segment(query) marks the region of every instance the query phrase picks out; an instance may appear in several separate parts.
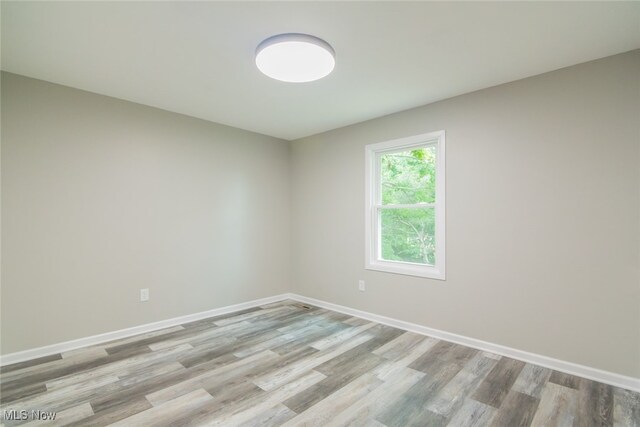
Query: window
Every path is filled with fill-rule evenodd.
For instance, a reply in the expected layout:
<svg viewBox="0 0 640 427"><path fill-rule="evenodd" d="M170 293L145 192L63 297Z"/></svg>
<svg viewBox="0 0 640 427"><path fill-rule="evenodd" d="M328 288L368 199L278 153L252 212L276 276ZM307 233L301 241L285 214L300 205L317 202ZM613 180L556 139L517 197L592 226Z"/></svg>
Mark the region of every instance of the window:
<svg viewBox="0 0 640 427"><path fill-rule="evenodd" d="M435 132L366 146L366 269L439 279L445 280L445 131Z"/></svg>

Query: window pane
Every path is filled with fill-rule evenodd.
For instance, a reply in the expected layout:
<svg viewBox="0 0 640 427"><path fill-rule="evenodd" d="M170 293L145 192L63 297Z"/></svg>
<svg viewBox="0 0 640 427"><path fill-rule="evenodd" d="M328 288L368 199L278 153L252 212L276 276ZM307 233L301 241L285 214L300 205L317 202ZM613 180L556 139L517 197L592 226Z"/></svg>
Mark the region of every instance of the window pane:
<svg viewBox="0 0 640 427"><path fill-rule="evenodd" d="M382 204L402 204L435 203L436 146L430 146L406 151L386 154L381 154L381 186Z"/></svg>
<svg viewBox="0 0 640 427"><path fill-rule="evenodd" d="M435 265L435 212L433 208L411 208L407 209L381 209L381 256L383 260L392 261L400 261L431 265Z"/></svg>

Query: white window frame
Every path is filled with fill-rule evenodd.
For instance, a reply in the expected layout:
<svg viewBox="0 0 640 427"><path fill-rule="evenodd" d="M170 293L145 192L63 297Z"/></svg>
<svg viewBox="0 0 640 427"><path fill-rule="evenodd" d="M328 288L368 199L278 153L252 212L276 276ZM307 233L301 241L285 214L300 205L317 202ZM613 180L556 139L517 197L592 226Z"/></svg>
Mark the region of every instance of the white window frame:
<svg viewBox="0 0 640 427"><path fill-rule="evenodd" d="M365 269L436 279L445 280L445 149L445 130L413 136L369 145L365 147L366 172L365 181L365 207L366 211L365 220L365 239L366 249ZM427 205L435 208L435 238L436 242L435 257L435 266L399 261L390 261L381 259L380 228L380 212L383 208L381 200L381 174L380 169L381 155L424 146L436 146L436 194L435 203ZM397 208L403 205L392 205Z"/></svg>

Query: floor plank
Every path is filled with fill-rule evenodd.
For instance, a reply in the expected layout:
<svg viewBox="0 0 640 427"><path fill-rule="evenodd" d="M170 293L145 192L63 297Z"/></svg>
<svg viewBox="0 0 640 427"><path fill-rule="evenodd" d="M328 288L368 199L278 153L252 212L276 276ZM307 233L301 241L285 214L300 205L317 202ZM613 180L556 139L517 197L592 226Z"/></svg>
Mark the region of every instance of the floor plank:
<svg viewBox="0 0 640 427"><path fill-rule="evenodd" d="M631 391L618 388L614 389L614 401L613 424L616 427L628 426L633 427L640 427L640 393L635 393Z"/></svg>
<svg viewBox="0 0 640 427"><path fill-rule="evenodd" d="M549 379L549 382L563 386L575 389L579 388L580 381L579 377L557 371L553 371Z"/></svg>
<svg viewBox="0 0 640 427"><path fill-rule="evenodd" d="M334 417L340 412L344 410L358 400L362 399L373 391L383 383L372 374L370 373L361 376L348 383L343 387L338 389L332 393L326 394L325 398L320 400L309 406L304 411L296 411L284 401L286 405L299 414L284 425L289 426L303 425L308 426L324 426ZM307 390L313 389L311 387Z"/></svg>
<svg viewBox="0 0 640 427"><path fill-rule="evenodd" d="M153 407L111 425L114 427L135 426L139 427L166 426L170 426L178 422L187 414L212 401L212 396L202 389L199 389L167 402L157 407Z"/></svg>
<svg viewBox="0 0 640 427"><path fill-rule="evenodd" d="M55 354L46 356L10 365L0 367L0 374L6 374L14 371L23 370L26 368L44 364L48 362L59 360L62 358L62 354Z"/></svg>
<svg viewBox="0 0 640 427"><path fill-rule="evenodd" d="M508 394L520 373L524 369L525 363L517 360L506 358L502 358L497 363L478 388L473 395L472 398L478 401L492 406L499 409L503 400Z"/></svg>
<svg viewBox="0 0 640 427"><path fill-rule="evenodd" d="M398 372L391 378L384 380L382 384L374 390L355 402L350 407L346 408L327 423L328 426L356 426L367 425L389 409L391 401L390 396L396 396L401 395L414 385L418 381L426 374L408 368L404 368Z"/></svg>
<svg viewBox="0 0 640 427"><path fill-rule="evenodd" d="M474 400L466 398L464 403L447 425L449 427L474 427L487 426L495 414L496 409L488 405L483 404Z"/></svg>
<svg viewBox="0 0 640 427"><path fill-rule="evenodd" d="M577 395L576 390L549 382L544 389L541 395L539 407L532 421L532 426L543 427L551 425L561 427L571 427L574 422L574 418Z"/></svg>
<svg viewBox="0 0 640 427"><path fill-rule="evenodd" d="M527 364L523 369L513 385L513 390L529 395L535 398L539 399L542 393L544 388L552 373L549 369L535 365Z"/></svg>
<svg viewBox="0 0 640 427"><path fill-rule="evenodd" d="M532 422L539 404L539 400L529 395L512 390L506 397L502 405L493 418L490 424L493 427L502 427L506 426L513 427L528 427Z"/></svg>
<svg viewBox="0 0 640 427"><path fill-rule="evenodd" d="M613 388L608 385L580 378L578 392L575 425L602 426L613 426Z"/></svg>
<svg viewBox="0 0 640 427"><path fill-rule="evenodd" d="M461 367L454 363L449 363L441 367L438 372L431 372L426 375L413 386L394 401L390 409L381 414L376 420L384 424L390 426L422 425L439 424L445 417L440 416L430 411L429 410L426 403L435 397L442 388L452 380L461 369Z"/></svg>

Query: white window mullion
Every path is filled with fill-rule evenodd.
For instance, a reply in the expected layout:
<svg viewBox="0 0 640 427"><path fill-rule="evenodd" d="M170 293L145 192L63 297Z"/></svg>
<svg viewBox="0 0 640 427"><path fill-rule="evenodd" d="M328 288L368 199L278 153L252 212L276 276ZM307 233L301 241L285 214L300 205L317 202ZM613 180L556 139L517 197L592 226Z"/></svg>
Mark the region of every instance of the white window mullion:
<svg viewBox="0 0 640 427"><path fill-rule="evenodd" d="M432 203L420 203L416 204L403 204L381 205L375 206L381 209L402 209L425 208L436 208L436 204Z"/></svg>

